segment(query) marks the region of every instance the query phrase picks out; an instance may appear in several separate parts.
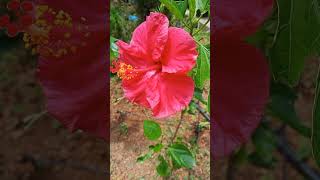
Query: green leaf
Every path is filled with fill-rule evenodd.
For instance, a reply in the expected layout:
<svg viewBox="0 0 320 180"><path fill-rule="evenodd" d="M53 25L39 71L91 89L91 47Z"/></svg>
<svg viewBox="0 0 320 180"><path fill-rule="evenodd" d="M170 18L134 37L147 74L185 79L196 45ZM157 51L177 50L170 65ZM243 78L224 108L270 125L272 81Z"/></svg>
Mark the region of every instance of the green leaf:
<svg viewBox="0 0 320 180"><path fill-rule="evenodd" d="M319 167L320 165L320 68L318 72L318 73L316 89L314 104L313 110L312 127L312 132L311 141L312 145L313 155Z"/></svg>
<svg viewBox="0 0 320 180"><path fill-rule="evenodd" d="M245 147L243 146L235 153L234 154L232 158L233 158L233 162L238 165L243 164L248 158L248 152L247 152Z"/></svg>
<svg viewBox="0 0 320 180"><path fill-rule="evenodd" d="M192 100L189 104L188 109L188 113L194 115L195 115L197 111L196 106L196 105Z"/></svg>
<svg viewBox="0 0 320 180"><path fill-rule="evenodd" d="M253 164L257 166L270 169L274 168L274 164L278 161L272 156L269 156L263 157L256 152L251 153L248 157L248 160Z"/></svg>
<svg viewBox="0 0 320 180"><path fill-rule="evenodd" d="M172 165L174 170L180 169L182 166L179 164L178 163L176 160L172 159L171 158L172 162Z"/></svg>
<svg viewBox="0 0 320 180"><path fill-rule="evenodd" d="M210 79L210 53L208 49L202 45L199 45L198 50L199 56L198 54L197 63L195 78L195 81L196 87L202 89L204 86L205 81Z"/></svg>
<svg viewBox="0 0 320 180"><path fill-rule="evenodd" d="M110 37L110 60L114 60L113 59L118 57L118 48L116 44L115 44L117 40L117 39L111 36Z"/></svg>
<svg viewBox="0 0 320 180"><path fill-rule="evenodd" d="M163 144L159 143L159 144L149 146L149 147L152 151L156 153L161 151L162 147L163 149Z"/></svg>
<svg viewBox="0 0 320 180"><path fill-rule="evenodd" d="M271 87L271 101L269 105L268 106L269 113L273 116L277 118L285 123L297 131L302 135L306 137L310 137L311 135L311 129L305 126L299 118L295 110L294 103L296 96L292 89L289 87L285 85L278 83L273 83Z"/></svg>
<svg viewBox="0 0 320 180"><path fill-rule="evenodd" d="M170 145L168 149L168 153L172 159L173 163L177 164L176 165L176 167L178 166L185 167L190 169L194 167L195 165L195 159L190 151L186 146L182 144L175 143L171 145Z"/></svg>
<svg viewBox="0 0 320 180"><path fill-rule="evenodd" d="M203 95L203 90L201 89L196 88L194 92L194 97L201 102L205 104L207 104L206 100L204 99L202 93Z"/></svg>
<svg viewBox="0 0 320 180"><path fill-rule="evenodd" d="M156 140L160 137L162 133L161 128L159 124L153 121L149 120L145 120L143 124L144 133L145 137L146 137L150 140Z"/></svg>
<svg viewBox="0 0 320 180"><path fill-rule="evenodd" d="M252 137L252 141L255 147L255 152L249 155L249 160L253 163L260 166L268 168L270 168L274 166L275 159L272 152L275 150L276 146L276 139L274 135L267 128L262 125L260 125L256 130L253 136Z"/></svg>
<svg viewBox="0 0 320 180"><path fill-rule="evenodd" d="M246 41L250 44L254 45L259 48L263 50L268 42L267 41L270 35L270 33L263 28L262 28L260 29L254 34L246 38Z"/></svg>
<svg viewBox="0 0 320 180"><path fill-rule="evenodd" d="M158 174L163 177L166 177L170 175L170 171L169 166L167 162L162 155L158 155L160 156L158 158L160 162L156 168Z"/></svg>
<svg viewBox="0 0 320 180"><path fill-rule="evenodd" d="M319 11L318 0L278 0L279 25L277 31L277 38L270 52L272 71L275 78L286 82L295 86L299 79L304 67L305 57L320 50L320 30Z"/></svg>
<svg viewBox="0 0 320 180"><path fill-rule="evenodd" d="M299 146L297 150L297 156L301 161L305 161L306 160L311 156L312 156L312 148L311 144L310 139L304 139L300 138L298 139L299 141Z"/></svg>
<svg viewBox="0 0 320 180"><path fill-rule="evenodd" d="M200 130L204 129L205 128L209 128L210 126L210 122L206 121L201 121L203 122L200 122L198 126Z"/></svg>
<svg viewBox="0 0 320 180"><path fill-rule="evenodd" d="M189 2L188 3L189 7L190 17L192 18L196 15L195 11L196 13L196 0L188 0Z"/></svg>
<svg viewBox="0 0 320 180"><path fill-rule="evenodd" d="M182 20L184 16L181 12L178 6L175 2L176 1L170 0L160 0L161 3L164 4L167 9L177 18L181 20Z"/></svg>
<svg viewBox="0 0 320 180"><path fill-rule="evenodd" d="M176 4L179 10L182 15L183 16L184 16L187 9L188 4L188 0L179 0L174 2L176 3Z"/></svg>
<svg viewBox="0 0 320 180"><path fill-rule="evenodd" d="M151 158L152 157L152 153L150 150L148 153L137 158L137 162L142 163L146 160Z"/></svg>

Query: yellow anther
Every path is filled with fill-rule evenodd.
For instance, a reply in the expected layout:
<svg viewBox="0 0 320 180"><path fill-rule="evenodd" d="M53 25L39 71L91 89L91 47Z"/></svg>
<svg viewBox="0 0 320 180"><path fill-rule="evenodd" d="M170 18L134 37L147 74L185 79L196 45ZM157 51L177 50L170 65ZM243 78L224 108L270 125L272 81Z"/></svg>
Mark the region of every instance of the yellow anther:
<svg viewBox="0 0 320 180"><path fill-rule="evenodd" d="M130 65L129 65L121 62L116 65L116 66L117 75L120 79L129 80L137 76L138 74L138 73L134 67Z"/></svg>
<svg viewBox="0 0 320 180"><path fill-rule="evenodd" d="M71 34L69 33L65 33L64 36L66 38L70 38L71 36Z"/></svg>
<svg viewBox="0 0 320 180"><path fill-rule="evenodd" d="M73 53L75 53L77 51L77 47L73 46L70 48Z"/></svg>
<svg viewBox="0 0 320 180"><path fill-rule="evenodd" d="M73 19L71 15L61 10L56 11L46 5L41 5L36 7L36 11L35 22L28 31L24 33L23 39L25 43L25 48L30 48L33 54L38 53L45 56L51 56L59 58L70 53L76 53L81 46L85 47L88 43L84 42L79 44L69 40L76 35L80 35L82 39L89 37L91 35L88 28L90 28L84 23L88 20L84 17L80 17L80 22L75 27L73 24ZM57 36L51 32L57 27L65 32L58 31L57 33L61 33L62 37L58 34ZM46 15L52 16L53 17L52 21L47 18L51 18ZM78 31L74 36L73 30ZM52 39L51 35L55 36Z"/></svg>

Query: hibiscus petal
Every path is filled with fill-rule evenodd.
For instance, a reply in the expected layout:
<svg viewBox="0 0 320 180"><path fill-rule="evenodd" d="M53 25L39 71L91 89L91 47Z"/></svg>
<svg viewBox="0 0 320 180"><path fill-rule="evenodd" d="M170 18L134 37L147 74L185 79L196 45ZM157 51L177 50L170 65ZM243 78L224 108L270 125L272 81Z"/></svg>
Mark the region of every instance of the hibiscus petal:
<svg viewBox="0 0 320 180"><path fill-rule="evenodd" d="M169 22L168 18L163 14L155 12L151 12L149 16L147 17L145 22L138 26L133 33L132 39L130 43L132 45L138 46L144 49L149 53L149 57L153 60L158 61L161 56L162 52L167 41L168 36L168 32Z"/></svg>
<svg viewBox="0 0 320 180"><path fill-rule="evenodd" d="M269 91L269 74L267 61L263 55L258 49L243 42L237 41L229 41L226 44L225 41L217 40L215 44L214 63L213 80L214 86L212 91L213 97L212 114L214 119L212 132L213 156L215 158L228 155L237 147L241 144L246 142L258 125L264 111L265 104L267 103Z"/></svg>
<svg viewBox="0 0 320 180"><path fill-rule="evenodd" d="M119 48L120 60L137 68L145 68L153 64L159 60L168 38L168 30L169 22L166 16L160 13L150 13L150 16L147 17L146 21L142 23L134 30L130 44L128 44L120 40L116 43Z"/></svg>
<svg viewBox="0 0 320 180"><path fill-rule="evenodd" d="M146 98L147 98L147 96L145 92L147 88L148 84L147 83L152 76L157 72L155 71L150 71L143 74L139 74L138 77L136 77L130 80L123 80L122 83L122 87L124 91L125 96L132 102L142 105L145 107L150 108L150 106Z"/></svg>
<svg viewBox="0 0 320 180"><path fill-rule="evenodd" d="M184 109L190 102L193 96L194 88L194 83L191 77L189 77L183 74L156 73L148 82L148 85L146 90L147 100L149 103L153 112L153 116L157 118L162 118L167 117L176 113Z"/></svg>
<svg viewBox="0 0 320 180"><path fill-rule="evenodd" d="M88 31L93 35L84 43L88 43L86 47L80 47L76 54L71 53L58 59L50 56L40 56L38 63L38 76L47 99L47 108L49 113L60 121L72 131L80 129L100 137L107 138L108 132L107 114L108 106L106 96L108 91L107 86L107 58L106 53L107 41L105 34L107 30L106 21L107 3L102 0L98 0L93 3L89 1L81 0L75 2L67 1L40 0L40 2L56 10L63 10L72 16L74 24L78 24L81 17L85 17L88 27ZM80 41L78 36L72 36L70 41Z"/></svg>
<svg viewBox="0 0 320 180"><path fill-rule="evenodd" d="M120 40L115 44L117 44L119 51L119 59L124 62L124 63L129 64L136 68L141 69L143 69L154 64L154 61L150 58L148 56L144 49L139 46L128 44Z"/></svg>
<svg viewBox="0 0 320 180"><path fill-rule="evenodd" d="M163 56L161 57L162 67L162 72L174 73L179 72L187 72L191 70L194 66L196 62L196 59L198 54L196 50L196 43L189 33L188 33L183 29L174 27L170 27L169 30L168 40L164 50L163 52Z"/></svg>
<svg viewBox="0 0 320 180"><path fill-rule="evenodd" d="M235 0L220 0L215 3L215 11L216 11L214 19L215 19L214 23L215 23L213 31L214 31L215 35L220 34L240 38L242 39L254 33L257 29L263 22L266 18L271 13L273 5L273 0L241 0L243 1Z"/></svg>

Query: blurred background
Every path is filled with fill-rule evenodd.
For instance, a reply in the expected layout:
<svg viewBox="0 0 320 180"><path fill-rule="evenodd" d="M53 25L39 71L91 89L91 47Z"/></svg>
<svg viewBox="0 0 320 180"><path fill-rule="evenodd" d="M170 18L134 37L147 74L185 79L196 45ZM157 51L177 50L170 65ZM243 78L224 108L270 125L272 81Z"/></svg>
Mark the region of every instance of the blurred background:
<svg viewBox="0 0 320 180"><path fill-rule="evenodd" d="M15 38L8 38L4 31L0 29L0 145L0 180L60 180L66 179L71 180L105 179L106 175L105 173L107 158L107 145L104 141L80 132L71 133L61 126L58 121L48 116L45 110L45 99L40 86L36 77L37 63L37 57L31 55L30 51L25 48L21 34ZM0 0L0 16L4 11L8 0Z"/></svg>

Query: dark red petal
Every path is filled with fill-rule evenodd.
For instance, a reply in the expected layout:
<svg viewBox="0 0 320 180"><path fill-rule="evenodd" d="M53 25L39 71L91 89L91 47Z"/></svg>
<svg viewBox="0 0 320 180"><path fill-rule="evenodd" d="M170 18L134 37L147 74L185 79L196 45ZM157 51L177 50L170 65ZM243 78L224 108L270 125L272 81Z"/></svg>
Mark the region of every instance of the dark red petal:
<svg viewBox="0 0 320 180"><path fill-rule="evenodd" d="M231 37L238 38L242 39L255 32L260 25L261 25L268 15L270 15L272 10L273 4L273 0L240 0L242 1L236 0L220 0L215 2L215 13L214 17L215 19L214 23L215 23L213 30L216 36L220 36L220 34Z"/></svg>
<svg viewBox="0 0 320 180"><path fill-rule="evenodd" d="M73 131L79 129L89 133L100 137L107 138L109 128L107 121L108 116L107 112L108 108L107 97L107 93L110 89L107 89L107 58L106 54L107 40L106 32L108 27L106 21L107 5L107 1L103 0L89 1L85 0L69 1L43 0L40 2L47 5L57 11L62 10L70 14L73 20L73 24L79 24L81 17L86 18L88 27L87 32L91 32L91 36L85 41L79 36L71 36L70 42L87 43L87 46L79 48L76 54L70 53L58 59L51 56L41 56L38 62L38 76L42 85L47 101L47 106L48 112ZM56 42L48 42L51 43L58 43Z"/></svg>
<svg viewBox="0 0 320 180"><path fill-rule="evenodd" d="M19 10L20 6L20 1L18 0L12 0L8 2L7 5L7 9L10 10L15 11Z"/></svg>
<svg viewBox="0 0 320 180"><path fill-rule="evenodd" d="M10 17L7 15L2 15L0 18L0 28L3 28L7 26L10 22Z"/></svg>
<svg viewBox="0 0 320 180"><path fill-rule="evenodd" d="M215 48L213 55L215 60L213 65L214 69L213 74L213 91L212 89L213 99L212 111L213 119L212 141L213 149L213 157L215 158L228 155L237 147L248 140L255 129L258 125L264 111L265 104L267 103L269 92L269 74L267 61L262 53L258 49L243 42L235 40L236 41L217 40L215 44Z"/></svg>
<svg viewBox="0 0 320 180"><path fill-rule="evenodd" d="M19 32L19 30L16 24L10 23L12 24L8 24L6 28L7 28L7 35L10 37L15 37Z"/></svg>
<svg viewBox="0 0 320 180"><path fill-rule="evenodd" d="M33 3L30 1L23 1L21 5L22 10L26 12L29 12L33 10L34 8Z"/></svg>
<svg viewBox="0 0 320 180"><path fill-rule="evenodd" d="M31 24L32 26L33 21L33 17L30 15L22 15L24 16L20 16L19 21L19 22L23 29L24 29L30 26Z"/></svg>

